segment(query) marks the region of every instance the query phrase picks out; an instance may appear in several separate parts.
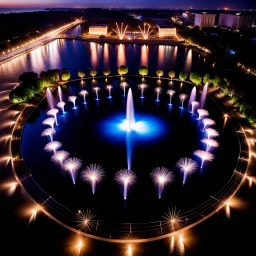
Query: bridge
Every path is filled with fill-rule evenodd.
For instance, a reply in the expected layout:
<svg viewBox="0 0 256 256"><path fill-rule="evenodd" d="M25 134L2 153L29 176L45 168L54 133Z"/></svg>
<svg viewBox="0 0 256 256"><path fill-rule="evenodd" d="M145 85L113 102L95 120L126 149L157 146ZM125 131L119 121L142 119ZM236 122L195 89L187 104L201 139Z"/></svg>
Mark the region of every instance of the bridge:
<svg viewBox="0 0 256 256"><path fill-rule="evenodd" d="M16 47L15 49L2 52L0 55L0 64L2 64L5 62L15 58L21 55L29 52L35 49L56 39L60 38L60 35L65 33L69 30L81 23L82 23L82 20L78 19L70 23L60 27L42 36L38 39L32 41L26 44L21 47Z"/></svg>

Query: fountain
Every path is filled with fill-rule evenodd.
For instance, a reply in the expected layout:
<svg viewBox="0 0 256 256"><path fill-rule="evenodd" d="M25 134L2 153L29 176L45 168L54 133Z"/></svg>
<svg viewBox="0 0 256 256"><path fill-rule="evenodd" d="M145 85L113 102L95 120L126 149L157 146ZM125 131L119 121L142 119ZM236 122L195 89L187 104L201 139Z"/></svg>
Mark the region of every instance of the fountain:
<svg viewBox="0 0 256 256"><path fill-rule="evenodd" d="M61 150L62 151L57 151L51 158L52 161L56 164L61 166L62 168L63 166L63 161L64 161L69 157L69 153L67 151Z"/></svg>
<svg viewBox="0 0 256 256"><path fill-rule="evenodd" d="M88 166L87 166L83 172L82 171L81 176L82 180L87 182L91 183L92 188L92 192L94 195L96 187L96 183L100 182L104 176L104 172L103 168L100 165L92 164Z"/></svg>
<svg viewBox="0 0 256 256"><path fill-rule="evenodd" d="M55 118L49 118L45 119L42 123L42 124L51 126L52 129L54 129Z"/></svg>
<svg viewBox="0 0 256 256"><path fill-rule="evenodd" d="M203 109L198 109L197 111L199 115L198 119L200 120L203 116L208 116L209 114L209 112L207 110Z"/></svg>
<svg viewBox="0 0 256 256"><path fill-rule="evenodd" d="M53 108L47 112L47 115L52 116L55 118L56 125L58 125L57 118L57 113L60 111L58 109L54 108Z"/></svg>
<svg viewBox="0 0 256 256"><path fill-rule="evenodd" d="M159 96L162 91L163 90L159 87L157 87L156 86L155 91L157 95L156 101L159 102L160 100L159 101Z"/></svg>
<svg viewBox="0 0 256 256"><path fill-rule="evenodd" d="M187 177L187 175L194 173L197 170L198 166L196 162L193 160L189 158L182 158L177 162L176 166L181 170L182 173L183 171L183 183L184 185Z"/></svg>
<svg viewBox="0 0 256 256"><path fill-rule="evenodd" d="M53 134L57 133L56 132L53 128L48 128L44 130L41 134L41 136L49 136L51 142L52 140L53 142Z"/></svg>
<svg viewBox="0 0 256 256"><path fill-rule="evenodd" d="M144 98L144 91L147 87L148 89L148 85L144 83L140 83L142 84L138 84L138 87L141 91L141 98Z"/></svg>
<svg viewBox="0 0 256 256"><path fill-rule="evenodd" d="M197 107L199 107L200 103L196 101L192 101L191 106L191 112L193 115Z"/></svg>
<svg viewBox="0 0 256 256"><path fill-rule="evenodd" d="M190 107L192 103L192 102L196 101L196 95L197 91L196 86L194 86L191 92L189 100L188 107ZM193 114L193 111L192 112Z"/></svg>
<svg viewBox="0 0 256 256"><path fill-rule="evenodd" d="M206 144L206 150L207 152L210 148L211 147L218 148L219 144L216 140L210 139L204 138L206 139L202 139L201 142Z"/></svg>
<svg viewBox="0 0 256 256"><path fill-rule="evenodd" d="M73 157L75 158L68 158L68 159L64 161L64 169L68 171L70 173L72 180L73 184L75 185L76 182L76 178L78 170L79 170L82 165L82 161L80 159Z"/></svg>
<svg viewBox="0 0 256 256"><path fill-rule="evenodd" d="M115 174L115 178L116 182L122 185L123 185L123 195L125 201L127 198L128 186L134 184L136 180L136 174L131 170L126 169L122 169Z"/></svg>
<svg viewBox="0 0 256 256"><path fill-rule="evenodd" d="M170 90L167 91L167 95L168 93L170 97L170 101L169 105L172 105L172 96L176 93L175 90L170 89Z"/></svg>
<svg viewBox="0 0 256 256"><path fill-rule="evenodd" d="M100 87L94 87L93 90L95 91L96 95L96 100L98 101L99 100L98 95L98 93L100 89Z"/></svg>
<svg viewBox="0 0 256 256"><path fill-rule="evenodd" d="M133 130L134 129L135 121L134 112L134 108L133 97L131 87L128 92L127 102L126 107L126 119L127 131L129 132Z"/></svg>
<svg viewBox="0 0 256 256"><path fill-rule="evenodd" d="M88 93L88 91L86 90L81 90L79 94L80 95L83 97L83 101L85 101L82 103L86 104L86 96Z"/></svg>
<svg viewBox="0 0 256 256"><path fill-rule="evenodd" d="M204 130L205 130L206 127L211 125L215 125L216 124L215 121L209 118L204 118L202 121L204 125L203 131Z"/></svg>
<svg viewBox="0 0 256 256"><path fill-rule="evenodd" d="M66 103L62 101L58 103L57 106L58 107L62 109L63 115L65 113L64 108L64 107Z"/></svg>
<svg viewBox="0 0 256 256"><path fill-rule="evenodd" d="M209 139L212 137L218 137L219 135L219 134L215 129L211 128L206 128L205 130L208 136L208 140Z"/></svg>
<svg viewBox="0 0 256 256"><path fill-rule="evenodd" d="M173 176L172 172L170 172L167 168L163 167L157 167L150 174L153 180L158 186L158 195L159 199L161 199L162 193L165 185L166 185L174 180L174 176Z"/></svg>
<svg viewBox="0 0 256 256"><path fill-rule="evenodd" d="M74 108L76 108L76 104L75 104L77 96L69 96L68 99L68 101L72 102L74 106Z"/></svg>
<svg viewBox="0 0 256 256"><path fill-rule="evenodd" d="M208 88L208 84L207 82L204 86L201 96L200 101L200 107L203 108L204 108L206 97Z"/></svg>
<svg viewBox="0 0 256 256"><path fill-rule="evenodd" d="M201 157L201 167L199 168L203 168L203 165L205 160L210 161L212 161L214 159L214 155L206 151L202 150L196 150L193 154L199 157L200 159Z"/></svg>
<svg viewBox="0 0 256 256"><path fill-rule="evenodd" d="M54 106L53 96L49 88L47 88L46 91L46 95L48 103L51 109L55 107Z"/></svg>
<svg viewBox="0 0 256 256"><path fill-rule="evenodd" d="M55 155L57 149L58 149L62 146L61 142L57 141L52 141L48 143L47 143L44 148L44 150L48 152L53 151Z"/></svg>
<svg viewBox="0 0 256 256"><path fill-rule="evenodd" d="M125 88L128 87L128 83L126 82L122 82L120 85L121 88L122 86L124 93L123 97L124 96L125 98L126 93L125 92Z"/></svg>
<svg viewBox="0 0 256 256"><path fill-rule="evenodd" d="M180 97L181 104L181 108L183 108L184 102L186 100L187 96L186 94L180 94L179 99Z"/></svg>
<svg viewBox="0 0 256 256"><path fill-rule="evenodd" d="M60 86L58 86L58 93L60 102L62 102L62 90Z"/></svg>
<svg viewBox="0 0 256 256"><path fill-rule="evenodd" d="M113 86L109 84L109 85L106 86L107 91L108 89L109 96L108 97L109 99L112 98L111 93L111 89L112 91Z"/></svg>

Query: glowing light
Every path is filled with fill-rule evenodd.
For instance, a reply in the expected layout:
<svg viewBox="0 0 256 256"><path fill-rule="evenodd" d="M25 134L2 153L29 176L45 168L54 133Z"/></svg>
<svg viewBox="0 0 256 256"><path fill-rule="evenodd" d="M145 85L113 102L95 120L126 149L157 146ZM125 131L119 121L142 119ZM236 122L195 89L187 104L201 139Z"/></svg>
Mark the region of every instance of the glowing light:
<svg viewBox="0 0 256 256"><path fill-rule="evenodd" d="M68 171L70 173L72 180L73 184L77 183L76 182L76 176L78 171L81 167L82 165L82 161L80 159L76 158L68 158L68 159L64 161L64 169Z"/></svg>
<svg viewBox="0 0 256 256"><path fill-rule="evenodd" d="M58 107L62 109L63 115L64 113L64 107L66 103L62 101L58 103L57 106Z"/></svg>
<svg viewBox="0 0 256 256"><path fill-rule="evenodd" d="M96 187L96 183L98 183L102 180L104 176L104 172L103 168L99 165L93 164L88 165L85 169L81 174L81 179L85 181L91 183L92 188L92 192L94 195Z"/></svg>
<svg viewBox="0 0 256 256"><path fill-rule="evenodd" d="M150 34L154 31L154 29L150 30L151 27L149 27L151 26L145 23L144 24L143 29L139 26L138 26L144 39L148 39Z"/></svg>
<svg viewBox="0 0 256 256"><path fill-rule="evenodd" d="M100 87L93 87L93 89L96 94L96 100L99 100L98 95L98 93L100 89Z"/></svg>
<svg viewBox="0 0 256 256"><path fill-rule="evenodd" d="M51 126L52 129L54 129L55 118L49 118L45 119L42 123L42 124Z"/></svg>
<svg viewBox="0 0 256 256"><path fill-rule="evenodd" d="M76 107L76 103L75 105L77 97L78 96L69 96L68 99L68 101L72 102L74 107L75 109Z"/></svg>
<svg viewBox="0 0 256 256"><path fill-rule="evenodd" d="M203 116L208 116L209 114L209 112L207 110L203 109L198 109L197 111L199 115L198 119L200 120Z"/></svg>
<svg viewBox="0 0 256 256"><path fill-rule="evenodd" d="M121 84L120 82L120 87L123 88L124 95L123 95L124 97L126 93L125 92L125 88L129 86L130 85L126 82L122 82Z"/></svg>
<svg viewBox="0 0 256 256"><path fill-rule="evenodd" d="M192 105L191 113L192 112L193 114L195 110L200 104L200 103L196 101L192 101L191 105Z"/></svg>
<svg viewBox="0 0 256 256"><path fill-rule="evenodd" d="M229 116L228 114L224 114L224 118L226 119L230 117Z"/></svg>
<svg viewBox="0 0 256 256"><path fill-rule="evenodd" d="M193 160L189 158L182 158L177 162L176 166L181 170L179 171L183 172L183 183L184 185L187 177L187 175L194 173L197 170L198 166L196 162Z"/></svg>
<svg viewBox="0 0 256 256"><path fill-rule="evenodd" d="M126 255L129 256L133 256L133 249L132 245L128 245Z"/></svg>
<svg viewBox="0 0 256 256"><path fill-rule="evenodd" d="M196 150L193 154L199 157L200 159L201 157L201 168L203 168L204 161L212 161L214 159L214 155L206 151L200 150Z"/></svg>
<svg viewBox="0 0 256 256"><path fill-rule="evenodd" d="M177 213L176 208L172 208L174 209L169 209L168 213L166 213L163 217L166 223L168 223L170 226L172 231L179 229L182 225L183 220L180 215L180 211L178 211Z"/></svg>
<svg viewBox="0 0 256 256"><path fill-rule="evenodd" d="M185 249L184 240L182 235L180 235L179 238L178 243L178 247L179 255L181 255L181 256L185 254Z"/></svg>
<svg viewBox="0 0 256 256"><path fill-rule="evenodd" d="M59 166L63 167L63 161L64 161L68 158L70 154L66 151L62 150L61 151L57 151L51 158L52 161L56 164L61 165Z"/></svg>
<svg viewBox="0 0 256 256"><path fill-rule="evenodd" d="M219 135L219 134L215 129L211 128L209 128L205 129L205 130L208 136L208 139L212 137L218 137Z"/></svg>
<svg viewBox="0 0 256 256"><path fill-rule="evenodd" d="M86 102L86 95L88 95L88 91L86 90L81 90L79 94L80 95L83 97L84 105Z"/></svg>
<svg viewBox="0 0 256 256"><path fill-rule="evenodd" d="M51 141L53 141L53 135L57 132L52 128L48 128L44 130L41 134L42 138L44 136L49 136Z"/></svg>
<svg viewBox="0 0 256 256"><path fill-rule="evenodd" d="M18 186L18 182L12 182L7 184L9 188L8 189L6 193L8 196L12 196L16 190L17 186Z"/></svg>
<svg viewBox="0 0 256 256"><path fill-rule="evenodd" d="M179 96L181 104L181 108L183 108L184 102L187 98L187 95L185 94L180 94Z"/></svg>
<svg viewBox="0 0 256 256"><path fill-rule="evenodd" d="M84 250L85 245L84 244L82 240L80 239L78 239L75 243L75 244L71 246L71 251L75 254L73 255L78 256L82 254Z"/></svg>
<svg viewBox="0 0 256 256"><path fill-rule="evenodd" d="M55 154L56 152L56 150L60 148L62 146L61 142L57 141L52 141L50 142L45 145L44 150L48 152L53 151Z"/></svg>
<svg viewBox="0 0 256 256"><path fill-rule="evenodd" d="M114 28L113 30L117 35L120 40L123 40L125 36L126 31L128 27L128 25L125 26L125 28L123 28L123 24L122 22L120 28L117 22L116 24L116 31Z"/></svg>
<svg viewBox="0 0 256 256"><path fill-rule="evenodd" d="M96 228L95 227L97 221L93 218L97 217L89 210L87 210L86 213L79 211L79 213L77 215L78 228L84 231L91 231L92 228Z"/></svg>
<svg viewBox="0 0 256 256"><path fill-rule="evenodd" d="M218 148L219 144L216 140L210 139L202 139L201 142L206 144L207 145L206 149L207 151L211 148L210 147Z"/></svg>
<svg viewBox="0 0 256 256"><path fill-rule="evenodd" d="M157 167L151 172L150 176L151 176L153 181L158 185L158 195L159 199L161 198L164 187L169 183L171 183L174 179L174 177L171 171L168 170L168 168L162 167Z"/></svg>
<svg viewBox="0 0 256 256"><path fill-rule="evenodd" d="M127 195L128 187L134 184L136 180L136 174L131 170L126 169L122 169L116 173L115 176L115 181L120 184L123 185L123 195L125 201L127 199Z"/></svg>
<svg viewBox="0 0 256 256"><path fill-rule="evenodd" d="M226 210L225 208L226 212L226 215L227 219L230 219L231 216L230 207L229 203L227 201L226 206Z"/></svg>
<svg viewBox="0 0 256 256"><path fill-rule="evenodd" d="M159 102L159 96L162 91L163 90L159 87L156 87L154 90L157 95L156 101Z"/></svg>
<svg viewBox="0 0 256 256"><path fill-rule="evenodd" d="M169 102L170 106L172 103L172 99L173 95L177 92L176 91L171 89L167 91L167 93L170 97L170 104Z"/></svg>
<svg viewBox="0 0 256 256"><path fill-rule="evenodd" d="M144 98L144 91L147 87L148 89L148 85L144 83L140 83L142 84L138 84L138 87L141 91L141 98Z"/></svg>

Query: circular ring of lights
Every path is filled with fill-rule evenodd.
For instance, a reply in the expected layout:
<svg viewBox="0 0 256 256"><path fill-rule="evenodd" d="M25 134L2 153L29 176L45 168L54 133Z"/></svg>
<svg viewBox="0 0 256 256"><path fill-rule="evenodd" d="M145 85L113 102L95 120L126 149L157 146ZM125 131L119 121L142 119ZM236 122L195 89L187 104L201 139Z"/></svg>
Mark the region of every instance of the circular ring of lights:
<svg viewBox="0 0 256 256"><path fill-rule="evenodd" d="M249 157L249 148L244 130L238 121L231 112L233 124L237 133L240 148L239 155L236 167L231 177L222 188L206 201L192 209L181 213L178 217L184 220L185 225L178 227L172 229L170 221L165 223L160 227L159 225L160 221L143 223L109 223L97 222L96 227L92 230L83 231L77 228L77 224L81 215L70 210L63 205L59 203L52 197L45 192L37 183L27 169L23 160L21 150L21 140L24 126L29 116L33 113L35 106L30 105L25 107L20 114L16 123L13 129L11 145L13 170L16 180L27 193L31 200L37 204L39 210L43 212L57 223L70 230L86 237L103 241L114 243L138 243L155 241L176 235L195 226L207 219L221 209L236 193L244 180L247 169ZM216 101L212 98L216 105L223 111ZM46 98L44 97L37 105L36 107ZM171 79L163 78L166 80L171 81Z"/></svg>

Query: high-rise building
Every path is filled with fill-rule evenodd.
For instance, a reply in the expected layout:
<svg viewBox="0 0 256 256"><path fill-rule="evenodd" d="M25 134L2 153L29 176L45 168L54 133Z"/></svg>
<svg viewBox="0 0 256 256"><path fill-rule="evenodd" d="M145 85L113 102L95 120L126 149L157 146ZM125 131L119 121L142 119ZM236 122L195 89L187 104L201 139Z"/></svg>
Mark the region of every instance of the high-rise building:
<svg viewBox="0 0 256 256"><path fill-rule="evenodd" d="M187 11L183 13L182 16L183 19L186 20L187 23L192 23L193 24L195 20L195 14L193 13L191 13Z"/></svg>
<svg viewBox="0 0 256 256"><path fill-rule="evenodd" d="M234 30L246 30L252 27L253 27L255 18L253 15L241 15L241 13L237 13L236 15L232 14L220 14L218 25L221 26L228 27Z"/></svg>
<svg viewBox="0 0 256 256"><path fill-rule="evenodd" d="M209 14L205 12L201 14L195 14L195 19L194 26L199 26L200 28L209 27L213 27L215 24L215 20L216 14Z"/></svg>

